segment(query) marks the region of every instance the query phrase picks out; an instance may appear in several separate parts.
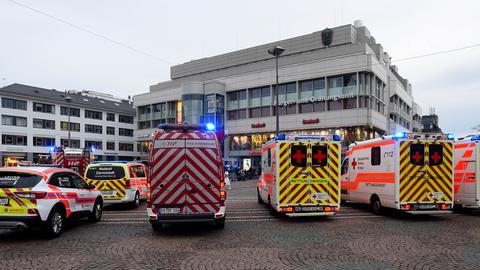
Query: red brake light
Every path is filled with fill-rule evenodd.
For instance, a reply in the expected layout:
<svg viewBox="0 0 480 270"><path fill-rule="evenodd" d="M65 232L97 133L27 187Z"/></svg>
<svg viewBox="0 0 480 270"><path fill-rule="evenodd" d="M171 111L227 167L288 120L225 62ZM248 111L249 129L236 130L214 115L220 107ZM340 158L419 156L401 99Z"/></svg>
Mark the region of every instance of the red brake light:
<svg viewBox="0 0 480 270"><path fill-rule="evenodd" d="M327 206L325 208L324 206L324 210L327 212L330 212L331 211L331 207Z"/></svg>
<svg viewBox="0 0 480 270"><path fill-rule="evenodd" d="M15 192L15 195L20 198L37 199L42 199L46 197L47 193L48 192L44 192L30 191L31 192L26 191L24 192Z"/></svg>

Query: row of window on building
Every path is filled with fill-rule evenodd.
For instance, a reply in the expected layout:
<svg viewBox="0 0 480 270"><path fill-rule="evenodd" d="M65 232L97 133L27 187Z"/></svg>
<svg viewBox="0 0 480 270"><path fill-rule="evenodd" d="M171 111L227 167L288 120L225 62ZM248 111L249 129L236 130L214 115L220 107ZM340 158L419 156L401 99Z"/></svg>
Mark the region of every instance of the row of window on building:
<svg viewBox="0 0 480 270"><path fill-rule="evenodd" d="M10 126L27 127L27 118L23 117L8 115L2 115L2 125ZM41 119L37 118L33 118L33 128L46 129L50 129L55 130L55 120ZM84 132L89 133L103 134L103 126L90 124L84 124ZM118 128L118 135L120 136L133 137L133 129L122 128ZM75 132L80 132L80 123L70 122L70 131ZM115 127L106 126L106 135L115 135ZM68 122L64 121L60 121L60 130L64 131L68 131Z"/></svg>
<svg viewBox="0 0 480 270"><path fill-rule="evenodd" d="M362 108L368 107L374 109L380 113L384 113L384 90L385 84L377 77L371 73L359 73L357 78L357 74L351 74L286 83L279 85L279 115L318 112L347 109ZM249 118L267 117L275 114L275 85L232 91L227 93L227 120L233 120ZM308 99L312 97L325 98L340 98L336 100L309 102ZM308 102L296 103L300 100L306 100ZM353 98L343 98L341 97L357 96Z"/></svg>
<svg viewBox="0 0 480 270"><path fill-rule="evenodd" d="M2 97L2 108L14 109L23 110L27 111L27 101L9 98ZM33 111L36 112L55 114L55 105L51 104L41 103L37 102L33 102ZM67 116L70 114L71 117L80 117L80 109L72 107L60 106L60 114ZM100 111L88 110L85 109L84 113L84 117L90 119L103 120L103 112ZM134 117L132 116L118 114L118 122L122 123L133 124L134 122ZM106 112L106 121L116 121L115 117L115 113L110 113Z"/></svg>
<svg viewBox="0 0 480 270"><path fill-rule="evenodd" d="M315 130L290 131L287 133L311 135L329 135L336 134L341 137L343 146L346 147L351 143L379 137L381 132L372 129L368 127L351 127L347 128L343 128ZM259 151L264 143L275 137L273 133L258 133L260 134L228 135L229 149L231 151Z"/></svg>
<svg viewBox="0 0 480 270"><path fill-rule="evenodd" d="M2 144L4 145L27 146L27 136L20 135L16 135L2 134ZM56 146L56 139L47 137L35 137L34 135L32 143L33 146L46 147L51 147ZM80 140L76 139L71 139L69 143L68 139L62 138L60 141L60 145L67 147L78 148L82 148ZM89 140L85 140L84 144L86 148L91 149L92 147L98 150L104 150L102 141ZM118 145L118 151L134 151L134 143L124 143L120 142ZM105 150L116 151L116 142L107 141Z"/></svg>

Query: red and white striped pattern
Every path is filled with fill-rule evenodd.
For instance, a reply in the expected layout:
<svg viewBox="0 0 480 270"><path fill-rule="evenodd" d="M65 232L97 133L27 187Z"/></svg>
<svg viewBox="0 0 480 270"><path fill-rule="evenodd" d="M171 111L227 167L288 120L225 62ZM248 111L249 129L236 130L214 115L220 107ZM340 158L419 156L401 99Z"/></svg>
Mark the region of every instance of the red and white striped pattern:
<svg viewBox="0 0 480 270"><path fill-rule="evenodd" d="M64 166L64 153L62 152L53 152L51 155L52 160L52 164Z"/></svg>
<svg viewBox="0 0 480 270"><path fill-rule="evenodd" d="M219 144L213 132L202 132L192 131L184 132L180 130L167 132L157 132L154 138L153 147L150 158L150 173L152 198L152 202L156 207L172 206L181 208L181 212L185 214L204 213L217 213L221 205L220 190L221 190L220 183L223 177L222 168L221 154L219 150Z"/></svg>

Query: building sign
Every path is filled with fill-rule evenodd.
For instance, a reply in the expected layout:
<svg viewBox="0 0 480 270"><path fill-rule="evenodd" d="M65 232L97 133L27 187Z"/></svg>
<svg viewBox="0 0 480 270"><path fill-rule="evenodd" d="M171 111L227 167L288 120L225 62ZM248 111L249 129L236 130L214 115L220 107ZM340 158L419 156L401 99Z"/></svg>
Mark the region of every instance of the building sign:
<svg viewBox="0 0 480 270"><path fill-rule="evenodd" d="M319 123L319 119L317 118L315 119L305 119L303 120L303 124L315 124Z"/></svg>
<svg viewBox="0 0 480 270"><path fill-rule="evenodd" d="M254 128L262 128L266 127L266 124L264 123L259 123L255 124L251 124L251 127Z"/></svg>
<svg viewBox="0 0 480 270"><path fill-rule="evenodd" d="M322 96L316 97L318 96L312 96L309 98L304 99L300 99L296 101L285 101L283 104L284 107L298 103L299 104L309 103L313 103L323 101L339 101L340 99L353 98L357 96L353 94L345 94L347 95L333 96Z"/></svg>
<svg viewBox="0 0 480 270"><path fill-rule="evenodd" d="M248 154L251 155L261 155L261 151L249 151Z"/></svg>

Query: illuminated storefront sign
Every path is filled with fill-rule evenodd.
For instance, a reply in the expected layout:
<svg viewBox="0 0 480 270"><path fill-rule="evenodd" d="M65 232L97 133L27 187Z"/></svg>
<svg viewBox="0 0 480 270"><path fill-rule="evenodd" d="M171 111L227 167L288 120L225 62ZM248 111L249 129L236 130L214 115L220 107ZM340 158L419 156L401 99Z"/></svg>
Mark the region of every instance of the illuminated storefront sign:
<svg viewBox="0 0 480 270"><path fill-rule="evenodd" d="M355 98L357 96L353 94L345 94L347 95L333 96L312 96L309 98L304 99L300 99L296 101L287 101L283 102L283 106L286 106L284 107L291 105L296 104L313 103L323 101L338 101L341 99L351 98Z"/></svg>

